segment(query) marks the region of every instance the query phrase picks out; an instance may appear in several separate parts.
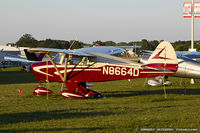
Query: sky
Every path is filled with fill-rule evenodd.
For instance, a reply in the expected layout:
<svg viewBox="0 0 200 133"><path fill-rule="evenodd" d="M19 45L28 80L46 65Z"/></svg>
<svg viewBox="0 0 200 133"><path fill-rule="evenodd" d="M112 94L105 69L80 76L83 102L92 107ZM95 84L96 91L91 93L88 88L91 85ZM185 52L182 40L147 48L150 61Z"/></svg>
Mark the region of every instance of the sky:
<svg viewBox="0 0 200 133"><path fill-rule="evenodd" d="M0 45L5 45L8 43L14 43L19 40L20 37L25 34L30 34L37 40L53 39L60 40L72 40L74 39L82 41L86 43L91 43L98 40L105 41L123 42L138 41L143 39L152 40L164 40L172 42L179 40L190 40L191 36L190 27L192 21L188 18L183 18L183 4L184 0L0 0ZM200 40L200 19L195 19L195 40Z"/></svg>

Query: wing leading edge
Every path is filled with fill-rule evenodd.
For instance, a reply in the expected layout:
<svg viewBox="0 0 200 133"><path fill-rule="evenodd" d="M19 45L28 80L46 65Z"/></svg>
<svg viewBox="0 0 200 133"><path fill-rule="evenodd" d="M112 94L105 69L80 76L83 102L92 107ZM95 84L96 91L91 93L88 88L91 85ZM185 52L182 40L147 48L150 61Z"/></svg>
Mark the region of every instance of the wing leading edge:
<svg viewBox="0 0 200 133"><path fill-rule="evenodd" d="M33 53L61 53L73 55L82 56L94 56L92 55L84 52L72 50L64 50L58 49L44 48L32 48L34 49L29 49L28 52Z"/></svg>

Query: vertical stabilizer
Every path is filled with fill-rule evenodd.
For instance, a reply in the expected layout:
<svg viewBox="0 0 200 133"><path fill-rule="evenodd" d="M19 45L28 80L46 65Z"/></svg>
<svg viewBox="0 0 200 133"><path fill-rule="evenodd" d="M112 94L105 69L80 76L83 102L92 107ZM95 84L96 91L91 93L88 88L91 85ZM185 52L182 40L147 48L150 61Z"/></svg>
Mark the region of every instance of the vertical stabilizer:
<svg viewBox="0 0 200 133"><path fill-rule="evenodd" d="M177 64L178 62L177 57L175 51L173 47L169 42L165 41L164 41L160 43L156 48L150 57L147 62L147 64L157 63L161 64L159 63L172 64Z"/></svg>

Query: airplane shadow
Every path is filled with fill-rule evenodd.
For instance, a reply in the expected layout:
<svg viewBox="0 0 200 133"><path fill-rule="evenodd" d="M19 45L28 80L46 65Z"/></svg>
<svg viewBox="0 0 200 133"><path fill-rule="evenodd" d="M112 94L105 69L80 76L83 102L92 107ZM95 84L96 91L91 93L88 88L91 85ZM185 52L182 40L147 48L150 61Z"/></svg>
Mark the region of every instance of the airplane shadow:
<svg viewBox="0 0 200 133"><path fill-rule="evenodd" d="M161 90L149 90L133 91L117 91L103 92L103 96L104 95L107 97L127 97L134 96L145 95L149 95L162 94L164 93L163 89L159 89ZM167 94L178 94L193 95L200 95L200 89L187 89L185 90L181 88L176 88L178 89L166 89Z"/></svg>
<svg viewBox="0 0 200 133"><path fill-rule="evenodd" d="M1 130L0 128L0 132L3 133L17 133L21 132L19 133L28 132L59 132L64 131L68 128L58 128L54 129L22 129L21 130L19 129L20 130L17 129L12 130L14 129Z"/></svg>
<svg viewBox="0 0 200 133"><path fill-rule="evenodd" d="M0 128L0 132L3 133L17 133L21 132L19 133L28 132L70 132L67 130L79 131L84 132L82 131L87 132L94 132L96 130L102 130L106 128L100 127L90 127L92 128L87 127L89 128L51 128L45 129L47 128L43 129L39 128L40 129L20 129L22 130L18 129L16 129L12 130L14 129L2 130ZM59 125L57 126L59 127Z"/></svg>
<svg viewBox="0 0 200 133"><path fill-rule="evenodd" d="M88 112L88 110L84 112L73 112L70 110L55 110L51 111L44 111L28 112L16 113L6 114L8 113L0 114L1 121L0 119L0 125L3 124L8 124L24 122L26 123L29 122L36 122L48 120L57 120L61 119L78 118L90 117L99 116L104 116L114 114L111 112Z"/></svg>
<svg viewBox="0 0 200 133"><path fill-rule="evenodd" d="M0 72L0 84L11 84L26 83L38 83L38 82L35 78L31 72L27 72L21 71L13 72L7 71L9 72Z"/></svg>

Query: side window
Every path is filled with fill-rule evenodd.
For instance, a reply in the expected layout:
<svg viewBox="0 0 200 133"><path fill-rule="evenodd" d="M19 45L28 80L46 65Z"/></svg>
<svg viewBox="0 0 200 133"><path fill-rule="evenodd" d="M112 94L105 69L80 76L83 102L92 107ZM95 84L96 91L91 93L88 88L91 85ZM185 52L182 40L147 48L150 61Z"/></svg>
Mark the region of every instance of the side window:
<svg viewBox="0 0 200 133"><path fill-rule="evenodd" d="M86 57L78 56L73 56L69 55L68 60L68 64L75 65L90 65L94 63L95 61L94 60L96 59ZM65 64L65 57L64 59L65 56L62 57L61 55L60 57L56 57L59 58L59 62L62 62L62 64Z"/></svg>
<svg viewBox="0 0 200 133"><path fill-rule="evenodd" d="M81 57L75 56L73 56L71 62L72 64L76 65L80 63L81 61Z"/></svg>
<svg viewBox="0 0 200 133"><path fill-rule="evenodd" d="M81 60L81 58L77 56L73 56L69 55L68 60L68 64L75 65L79 64ZM61 61L63 65L64 63L65 65L65 56L62 57L61 55L60 63Z"/></svg>
<svg viewBox="0 0 200 133"><path fill-rule="evenodd" d="M83 57L82 57L80 62L79 65L91 65L95 63L93 62L95 62L93 58Z"/></svg>

